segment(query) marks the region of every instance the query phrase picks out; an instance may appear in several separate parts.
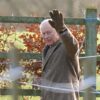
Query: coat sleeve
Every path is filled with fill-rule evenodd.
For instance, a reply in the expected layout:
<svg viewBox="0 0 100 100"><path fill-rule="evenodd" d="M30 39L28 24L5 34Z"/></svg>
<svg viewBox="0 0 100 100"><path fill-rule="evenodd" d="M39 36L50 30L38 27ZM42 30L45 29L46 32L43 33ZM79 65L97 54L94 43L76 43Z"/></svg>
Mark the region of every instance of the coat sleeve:
<svg viewBox="0 0 100 100"><path fill-rule="evenodd" d="M76 56L75 55L78 53L79 49L79 46L78 41L67 27L66 26L67 29L65 31L60 34L60 36L65 46L69 56L72 58Z"/></svg>

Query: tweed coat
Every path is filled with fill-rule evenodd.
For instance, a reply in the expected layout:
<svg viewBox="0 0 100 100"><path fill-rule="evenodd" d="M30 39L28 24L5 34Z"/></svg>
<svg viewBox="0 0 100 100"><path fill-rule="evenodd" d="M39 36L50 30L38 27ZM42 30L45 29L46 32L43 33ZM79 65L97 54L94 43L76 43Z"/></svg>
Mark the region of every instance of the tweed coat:
<svg viewBox="0 0 100 100"><path fill-rule="evenodd" d="M70 33L71 32L66 31L61 35L61 40L58 41L51 46L52 47L47 46L44 48L43 55L42 63L43 63L42 69L43 69L41 85L46 86L46 88L41 88L41 100L79 100L78 95L79 95L78 92L73 91L75 90L76 87L78 89L79 86L78 85L80 74L79 76L80 70L78 55L78 43L74 36ZM63 91L63 89L64 89L68 88L68 86L71 91ZM60 87L62 90L59 89Z"/></svg>

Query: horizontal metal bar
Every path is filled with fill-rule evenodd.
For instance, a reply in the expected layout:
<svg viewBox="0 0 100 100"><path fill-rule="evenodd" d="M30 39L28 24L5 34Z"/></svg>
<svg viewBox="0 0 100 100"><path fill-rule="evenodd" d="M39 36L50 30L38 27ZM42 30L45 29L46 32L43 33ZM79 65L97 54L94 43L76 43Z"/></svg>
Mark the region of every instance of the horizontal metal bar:
<svg viewBox="0 0 100 100"><path fill-rule="evenodd" d="M0 22L5 23L39 23L44 19L47 17L27 17L13 16L0 16ZM96 22L99 26L100 24L100 20L98 19L90 18L84 19L86 18L66 18L64 19L66 24L72 24L85 25L85 22Z"/></svg>
<svg viewBox="0 0 100 100"><path fill-rule="evenodd" d="M5 23L39 23L44 19L46 18L42 17L24 17L10 16L0 16L0 22ZM79 25L85 24L85 19L79 18L65 18L65 23L68 24L81 24Z"/></svg>
<svg viewBox="0 0 100 100"><path fill-rule="evenodd" d="M16 90L18 94L18 95L31 96L40 96L40 92L42 92L40 90L26 89L16 89ZM13 91L16 91L13 89L0 89L0 95L13 95Z"/></svg>
<svg viewBox="0 0 100 100"><path fill-rule="evenodd" d="M15 55L18 56L19 59L34 59L41 60L42 58L42 57L41 53L19 53ZM5 52L0 52L0 58L8 58L9 57L9 53ZM79 61L85 61L86 59L86 61L90 59L91 58L84 58ZM98 62L99 60L100 62L100 57L96 57ZM80 55L80 57L84 57L86 55Z"/></svg>
<svg viewBox="0 0 100 100"><path fill-rule="evenodd" d="M45 18L43 17L24 17L10 16L0 16L0 22L5 23L39 23Z"/></svg>
<svg viewBox="0 0 100 100"><path fill-rule="evenodd" d="M76 25L84 25L85 23L85 19L81 18L65 18L64 20L66 24L68 24L73 25L71 24Z"/></svg>
<svg viewBox="0 0 100 100"><path fill-rule="evenodd" d="M26 89L17 89L18 95L29 96L40 96L41 95L41 91L40 90ZM11 92L15 90L12 89L0 89L0 95L12 95L13 93ZM81 92L80 94L80 98L81 97L85 94ZM100 97L100 93L99 95L97 92L96 97ZM96 91L99 92L100 92L100 91Z"/></svg>
<svg viewBox="0 0 100 100"><path fill-rule="evenodd" d="M34 59L41 60L41 58L42 58L40 53L17 53L16 56L20 59ZM9 53L3 52L1 53L0 54L0 58L9 58L9 56L10 58Z"/></svg>
<svg viewBox="0 0 100 100"><path fill-rule="evenodd" d="M39 23L44 19L47 17L25 17L11 16L0 16L0 22L5 23ZM99 19L89 18L88 19L82 18L66 18L64 19L66 24L75 24L84 25L86 21L87 22L96 21L96 23L100 25L100 20Z"/></svg>

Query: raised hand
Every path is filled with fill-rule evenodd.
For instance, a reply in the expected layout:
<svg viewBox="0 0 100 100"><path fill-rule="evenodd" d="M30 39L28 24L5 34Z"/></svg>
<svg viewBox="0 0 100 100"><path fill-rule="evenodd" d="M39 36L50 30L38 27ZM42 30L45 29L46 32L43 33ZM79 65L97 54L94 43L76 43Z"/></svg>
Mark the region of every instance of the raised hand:
<svg viewBox="0 0 100 100"><path fill-rule="evenodd" d="M66 30L65 26L66 27L64 23L64 19L62 13L61 12L57 10L52 10L54 11L50 11L49 14L52 20L49 21L50 25L54 28L55 28L58 33L64 30L65 28Z"/></svg>

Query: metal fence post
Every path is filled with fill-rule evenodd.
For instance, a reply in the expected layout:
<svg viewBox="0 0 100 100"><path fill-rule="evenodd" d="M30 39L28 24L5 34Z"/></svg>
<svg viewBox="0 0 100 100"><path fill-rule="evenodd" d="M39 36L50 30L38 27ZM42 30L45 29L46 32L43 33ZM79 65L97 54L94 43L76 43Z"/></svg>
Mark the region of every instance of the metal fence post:
<svg viewBox="0 0 100 100"><path fill-rule="evenodd" d="M91 56L96 55L96 36L97 32L96 28L97 20L97 10L95 9L87 9L86 12L86 32L85 36L86 40L85 43L86 41L85 46L85 54L86 52L85 56ZM95 85L96 84L96 57L92 57L94 58L90 58L85 62L84 67L84 78L92 77L92 75L95 79L95 80L92 81L95 81ZM94 91L96 88L96 86L93 86L87 89L86 90L83 97L84 100L96 100L96 95L93 93L91 92Z"/></svg>
<svg viewBox="0 0 100 100"><path fill-rule="evenodd" d="M15 70L15 68L19 67L19 60L18 56L19 58L18 54L18 50L16 48L12 47L11 46L9 53L7 55L9 59L10 57L11 61L10 68L14 70L12 73L14 73L12 75L14 74ZM15 79L13 81L13 90L11 91L12 97L13 100L18 100L19 97L18 92L18 86L16 76ZM14 77L14 76L10 76L13 77ZM17 73L19 73L18 71ZM17 70L16 69L16 71L17 71Z"/></svg>

